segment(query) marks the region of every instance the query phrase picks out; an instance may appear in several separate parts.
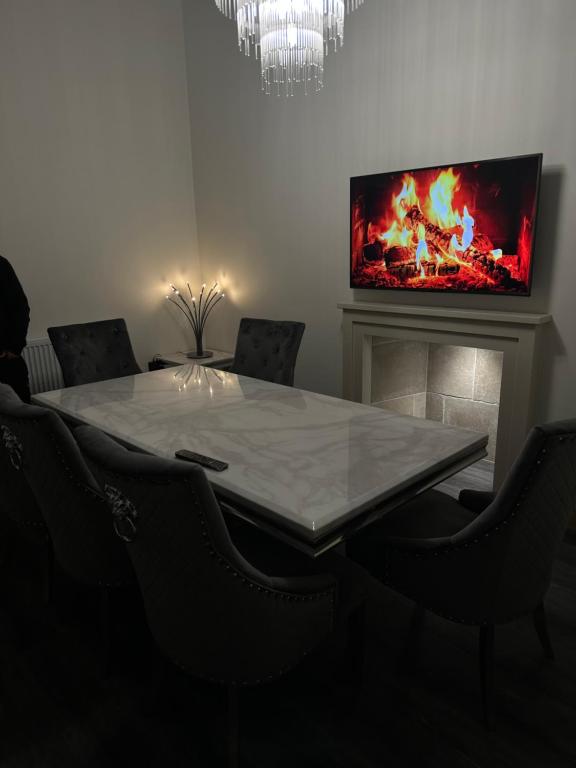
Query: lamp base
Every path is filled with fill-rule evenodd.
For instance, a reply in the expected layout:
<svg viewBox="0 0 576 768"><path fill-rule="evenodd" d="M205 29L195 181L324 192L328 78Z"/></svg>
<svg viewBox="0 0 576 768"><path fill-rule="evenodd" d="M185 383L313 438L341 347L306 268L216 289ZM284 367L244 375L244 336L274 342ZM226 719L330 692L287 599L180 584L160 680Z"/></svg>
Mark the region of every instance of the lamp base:
<svg viewBox="0 0 576 768"><path fill-rule="evenodd" d="M198 354L192 351L186 353L186 357L192 359L205 359L210 358L214 355L213 351L205 350L202 354Z"/></svg>

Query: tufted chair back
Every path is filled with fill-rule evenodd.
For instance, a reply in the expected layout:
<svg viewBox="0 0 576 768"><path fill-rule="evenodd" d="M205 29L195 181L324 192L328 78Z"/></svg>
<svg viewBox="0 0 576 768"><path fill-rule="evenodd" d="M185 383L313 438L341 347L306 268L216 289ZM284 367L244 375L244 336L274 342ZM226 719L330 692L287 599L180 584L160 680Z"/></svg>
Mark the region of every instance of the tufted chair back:
<svg viewBox="0 0 576 768"><path fill-rule="evenodd" d="M5 516L19 525L44 528L44 521L34 496L23 471L21 456L18 449L18 442L13 433L2 418L2 412L5 403L21 404L21 400L10 386L0 383L0 518Z"/></svg>
<svg viewBox="0 0 576 768"><path fill-rule="evenodd" d="M447 540L430 540L429 552L421 552L419 566L411 573L403 568L402 585L396 585L402 592L421 595L424 583L429 589L428 605L431 609L450 618L474 624L491 624L504 622L534 611L541 601L549 585L553 561L569 520L576 508L576 420L568 420L536 427L532 429L520 454L492 503L469 524ZM397 554L392 553L389 559L390 572L398 572ZM443 573L451 589L440 589L438 579ZM407 584L412 578L420 583Z"/></svg>
<svg viewBox="0 0 576 768"><path fill-rule="evenodd" d="M132 570L124 549L114 533L106 500L87 466L71 433L56 413L36 406L23 404L16 396L8 397L5 385L0 385L0 421L4 434L9 436L10 452L15 462L21 469L33 493L48 529L56 558L63 569L76 579L87 584L112 586L133 581Z"/></svg>
<svg viewBox="0 0 576 768"><path fill-rule="evenodd" d="M241 318L233 364L229 370L234 373L289 386L293 385L295 365L301 341L305 328L305 323L289 321L275 321L264 319Z"/></svg>
<svg viewBox="0 0 576 768"><path fill-rule="evenodd" d="M48 328L48 334L62 369L65 386L72 386L138 374L141 370L136 362L124 318Z"/></svg>
<svg viewBox="0 0 576 768"><path fill-rule="evenodd" d="M197 466L128 451L93 427L79 427L75 434L83 452L98 469L111 503L118 533L125 538L143 597L149 626L158 644L166 656L195 676L227 684L254 684L279 675L294 665L325 638L332 630L337 584L335 577L318 575L304 577L274 578L261 573L244 560L231 541L218 503L203 470Z"/></svg>

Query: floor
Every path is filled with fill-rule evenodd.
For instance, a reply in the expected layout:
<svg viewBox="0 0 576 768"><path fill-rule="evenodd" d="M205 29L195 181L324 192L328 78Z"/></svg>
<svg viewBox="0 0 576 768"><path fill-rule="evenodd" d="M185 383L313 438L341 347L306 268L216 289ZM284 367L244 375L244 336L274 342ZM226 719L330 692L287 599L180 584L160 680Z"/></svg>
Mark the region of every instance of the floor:
<svg viewBox="0 0 576 768"><path fill-rule="evenodd" d="M494 475L494 463L487 460L483 459L468 467L449 478L442 483L436 486L437 489L457 498L461 489L466 488L481 491L490 491L493 489Z"/></svg>
<svg viewBox="0 0 576 768"><path fill-rule="evenodd" d="M429 768L565 768L576 766L576 545L565 542L559 554L546 603L557 661L545 661L529 620L522 620L497 629L497 689L495 733L487 733L481 725L476 662L476 632L429 615L423 630L420 656L406 665L404 652L412 608L410 602L376 584L370 597L366 679L362 690L344 681L338 673L342 644L337 642L277 683L243 691L241 706L241 768L381 768ZM122 595L116 605L117 623L112 669L104 676L97 632L95 595L59 577L54 605L46 612L39 597L40 550L10 533L0 578L0 768L81 768L223 766L224 699L219 689L187 679L163 662L147 632L136 594Z"/></svg>

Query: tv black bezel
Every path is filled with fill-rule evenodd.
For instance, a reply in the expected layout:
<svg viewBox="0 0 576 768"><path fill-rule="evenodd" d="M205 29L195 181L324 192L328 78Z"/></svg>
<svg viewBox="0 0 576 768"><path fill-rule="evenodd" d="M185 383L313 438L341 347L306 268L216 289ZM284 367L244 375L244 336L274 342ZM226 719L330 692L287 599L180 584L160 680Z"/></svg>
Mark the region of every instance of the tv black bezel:
<svg viewBox="0 0 576 768"><path fill-rule="evenodd" d="M531 296L532 290L536 239L543 160L543 152L522 155L461 162L457 163L449 163L395 171L387 171L350 177L349 197L349 288L355 290L416 292L421 293L445 293L461 295L488 295L498 297L504 297L527 298ZM530 260L530 269L526 293L509 292L478 289L462 290L454 288L441 288L374 286L370 287L354 285L352 281L353 274L352 267L352 187L353 181L378 176L386 176L398 174L412 174L422 171L437 170L480 164L496 163L527 158L538 158L534 211L534 223L532 231L532 238Z"/></svg>

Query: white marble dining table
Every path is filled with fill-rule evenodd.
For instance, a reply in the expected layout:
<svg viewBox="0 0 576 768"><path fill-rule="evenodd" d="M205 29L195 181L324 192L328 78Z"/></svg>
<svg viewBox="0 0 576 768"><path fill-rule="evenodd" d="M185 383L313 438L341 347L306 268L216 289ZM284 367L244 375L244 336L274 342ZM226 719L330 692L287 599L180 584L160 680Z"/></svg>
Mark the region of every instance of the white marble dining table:
<svg viewBox="0 0 576 768"><path fill-rule="evenodd" d="M54 409L69 422L93 425L126 445L159 456L172 458L178 449L188 449L229 463L223 472L205 470L218 497L232 504L240 515L314 556L344 540L350 533L486 455L487 435L468 430L315 393L192 364L37 394L33 399L36 404Z"/></svg>

